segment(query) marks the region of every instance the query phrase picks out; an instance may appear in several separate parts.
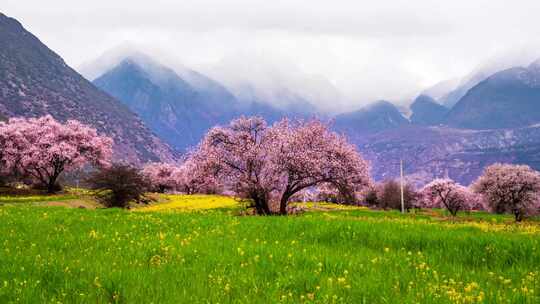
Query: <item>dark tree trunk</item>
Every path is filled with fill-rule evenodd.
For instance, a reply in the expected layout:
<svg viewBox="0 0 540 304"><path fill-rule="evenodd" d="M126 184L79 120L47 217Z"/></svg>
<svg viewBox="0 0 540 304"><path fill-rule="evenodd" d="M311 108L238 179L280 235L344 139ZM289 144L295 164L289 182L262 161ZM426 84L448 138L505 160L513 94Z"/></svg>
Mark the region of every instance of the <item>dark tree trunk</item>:
<svg viewBox="0 0 540 304"><path fill-rule="evenodd" d="M52 180L52 178L47 184L47 192L48 194L52 194L56 193L56 189L55 184L56 184L56 180Z"/></svg>
<svg viewBox="0 0 540 304"><path fill-rule="evenodd" d="M280 207L279 214L282 215L287 215L287 209L288 201L290 197L289 195L283 195L280 201Z"/></svg>
<svg viewBox="0 0 540 304"><path fill-rule="evenodd" d="M253 198L255 204L255 208L258 215L270 215L271 213L268 204L268 202L264 199L261 198L257 196Z"/></svg>
<svg viewBox="0 0 540 304"><path fill-rule="evenodd" d="M508 210L505 207L506 203L500 201L496 203L494 207L494 212L497 214L503 214Z"/></svg>
<svg viewBox="0 0 540 304"><path fill-rule="evenodd" d="M166 186L162 185L159 185L158 188L158 193L164 193L166 189Z"/></svg>
<svg viewBox="0 0 540 304"><path fill-rule="evenodd" d="M520 210L516 210L514 211L515 221L517 222L521 222L523 219L523 212L520 211Z"/></svg>

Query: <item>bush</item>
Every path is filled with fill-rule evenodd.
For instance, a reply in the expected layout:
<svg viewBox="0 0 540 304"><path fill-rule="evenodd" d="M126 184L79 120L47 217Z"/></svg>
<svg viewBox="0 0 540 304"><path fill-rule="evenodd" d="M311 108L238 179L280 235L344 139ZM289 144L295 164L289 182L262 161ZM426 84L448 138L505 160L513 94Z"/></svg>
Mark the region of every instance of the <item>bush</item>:
<svg viewBox="0 0 540 304"><path fill-rule="evenodd" d="M122 164L115 164L110 167L102 169L92 174L88 181L91 189L95 190L95 197L107 207L116 207L125 208L129 207L129 203L133 201L140 203L143 198L145 193L150 189L151 185L150 181L140 172L140 170L131 166Z"/></svg>
<svg viewBox="0 0 540 304"><path fill-rule="evenodd" d="M365 203L369 206L377 206L379 205L379 201L377 193L377 190L374 188L370 188L365 195L365 199L364 197Z"/></svg>
<svg viewBox="0 0 540 304"><path fill-rule="evenodd" d="M373 196L375 194L371 194L369 200L376 203L376 207L384 209L390 209L401 210L401 189L400 185L397 181L391 180L378 185L378 188L376 192L377 196L375 199ZM412 208L414 208L419 198L419 194L415 191L412 185L406 184L404 187L404 208L408 211Z"/></svg>

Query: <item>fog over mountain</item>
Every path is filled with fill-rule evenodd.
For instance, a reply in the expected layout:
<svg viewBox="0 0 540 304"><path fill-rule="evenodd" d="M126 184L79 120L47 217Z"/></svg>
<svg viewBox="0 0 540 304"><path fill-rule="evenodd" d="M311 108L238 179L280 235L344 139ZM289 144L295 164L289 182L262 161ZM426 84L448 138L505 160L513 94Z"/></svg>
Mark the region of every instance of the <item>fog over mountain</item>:
<svg viewBox="0 0 540 304"><path fill-rule="evenodd" d="M31 75L36 82L31 85L24 83L25 92L6 80L1 92L8 97L0 111L5 118L28 112L27 108L43 106L37 114L53 112L64 117L76 117L96 124L113 123L113 127L102 125L103 129L135 133L117 137L145 159L167 157L165 147L149 131L182 152L197 144L207 129L241 115L260 115L271 123L284 117L295 118L317 117L334 122L332 128L348 137L373 165L373 177L377 180L396 177L399 159L406 161L405 174L411 176L420 184L436 177L448 176L466 185L475 179L485 166L497 162L522 163L540 169L540 63L540 42L533 41L540 22L530 14L540 8L540 3L531 1L509 6L506 1L380 1L376 4L347 1L336 3L296 0L281 3L243 0L217 1L210 0L173 2L160 0L152 4L98 1L76 4L60 0L54 8L37 9L28 2L7 0L6 13L16 15L48 47L58 52L57 63L37 73L33 66L41 66L40 54L27 56L18 63L12 60L34 48L25 47L11 48L6 62L10 78L22 80ZM91 117L103 111L104 100L125 113L98 120ZM39 99L40 90L49 88L55 84L49 95L54 97L62 93L60 102L53 98ZM56 70L62 70L79 86L69 86ZM27 33L22 32L7 45L16 45ZM92 84L82 78L67 66L74 65ZM64 112L65 100L77 102ZM38 102L27 103L27 96L34 96ZM137 151L146 144L149 151Z"/></svg>
<svg viewBox="0 0 540 304"><path fill-rule="evenodd" d="M256 54L244 54L227 57L212 65L198 67L198 72L186 66L171 54L142 46L129 43L125 43L107 51L93 60L84 62L78 69L88 80L94 80L128 57L136 57L139 61L147 61L152 53L152 60L157 60L172 69L181 77L192 85L201 89L206 89L218 82L232 92L239 101L249 104L254 101L263 101L271 104L282 110L288 111L303 104L303 112L308 112L311 107L313 112L323 112L332 114L349 110L357 106L347 102L335 86L322 76L304 74L293 62L287 62L287 59L269 61L261 55L255 60ZM212 79L217 82L210 83L204 79Z"/></svg>
<svg viewBox="0 0 540 304"><path fill-rule="evenodd" d="M2 6L3 13L15 16L50 47L63 55L67 63L76 67L97 57L124 41L143 46L146 53L170 67L174 61L215 78L229 87L242 88L245 79L251 80L256 92L263 95L274 94L273 85L283 87L282 82L286 83L285 90L314 102L316 107L333 110L337 107L352 109L376 100L406 100L410 103L422 90L448 79L462 78L476 67L493 58L520 50L536 54L531 57L540 57L540 43L529 39L537 36L540 20L531 17L531 13L540 9L539 1L523 0L517 5L508 5L508 1L498 0L419 1L389 0L370 2L345 0L337 2L298 0L282 2L272 2L260 0L189 0L183 1L159 0L151 2L113 1L98 0L89 2L55 1L54 7L39 7L31 0L4 0ZM159 55L165 52L173 55L168 58ZM235 94L244 94L240 88Z"/></svg>
<svg viewBox="0 0 540 304"><path fill-rule="evenodd" d="M483 62L465 76L461 78L457 84L455 84L453 88L447 86L447 91L437 98L437 97L429 95L437 100L442 104L449 108L453 107L469 90L493 74L507 69L519 66L528 66L531 62L535 61L539 58L537 50L519 49L491 58L487 62Z"/></svg>

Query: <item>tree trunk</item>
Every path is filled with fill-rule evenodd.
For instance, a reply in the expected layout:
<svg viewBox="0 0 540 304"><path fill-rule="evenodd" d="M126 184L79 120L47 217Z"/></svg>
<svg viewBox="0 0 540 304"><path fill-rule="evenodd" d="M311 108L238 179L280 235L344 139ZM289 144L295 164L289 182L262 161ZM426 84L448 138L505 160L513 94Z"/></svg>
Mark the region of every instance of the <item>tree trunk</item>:
<svg viewBox="0 0 540 304"><path fill-rule="evenodd" d="M159 185L158 188L158 193L164 193L166 189L167 188L163 185Z"/></svg>
<svg viewBox="0 0 540 304"><path fill-rule="evenodd" d="M47 193L50 194L54 194L56 191L55 187L56 181L55 179L51 179L47 184Z"/></svg>
<svg viewBox="0 0 540 304"><path fill-rule="evenodd" d="M523 213L521 211L517 210L515 210L514 213L515 217L515 221L517 222L521 222L523 219Z"/></svg>
<svg viewBox="0 0 540 304"><path fill-rule="evenodd" d="M289 197L288 195L283 195L280 201L280 207L279 214L282 215L287 215L287 208Z"/></svg>
<svg viewBox="0 0 540 304"><path fill-rule="evenodd" d="M267 201L258 197L254 197L253 199L255 204L256 213L259 215L268 215L271 213Z"/></svg>

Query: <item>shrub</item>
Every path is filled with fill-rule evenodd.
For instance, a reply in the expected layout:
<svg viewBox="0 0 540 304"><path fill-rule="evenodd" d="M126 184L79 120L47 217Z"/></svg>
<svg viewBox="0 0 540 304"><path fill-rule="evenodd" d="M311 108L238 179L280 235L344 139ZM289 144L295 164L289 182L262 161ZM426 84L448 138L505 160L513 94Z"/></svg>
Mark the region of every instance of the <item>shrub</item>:
<svg viewBox="0 0 540 304"><path fill-rule="evenodd" d="M151 188L151 184L145 176L136 168L128 165L120 164L115 164L108 168L104 168L92 174L88 181L91 189L95 190L95 197L107 207L117 207L124 208L128 207L130 202L134 201L138 203L144 198L144 194Z"/></svg>
<svg viewBox="0 0 540 304"><path fill-rule="evenodd" d="M377 193L377 189L373 187L366 192L364 199L365 203L369 206L377 206L379 205L379 201Z"/></svg>
<svg viewBox="0 0 540 304"><path fill-rule="evenodd" d="M375 201L372 196L370 199L376 202L376 206L383 209L390 209L401 210L401 188L400 183L394 180L389 180L377 186L377 198ZM419 194L414 190L413 186L409 184L404 184L404 206L406 211L409 211L410 209L415 207L419 199Z"/></svg>

